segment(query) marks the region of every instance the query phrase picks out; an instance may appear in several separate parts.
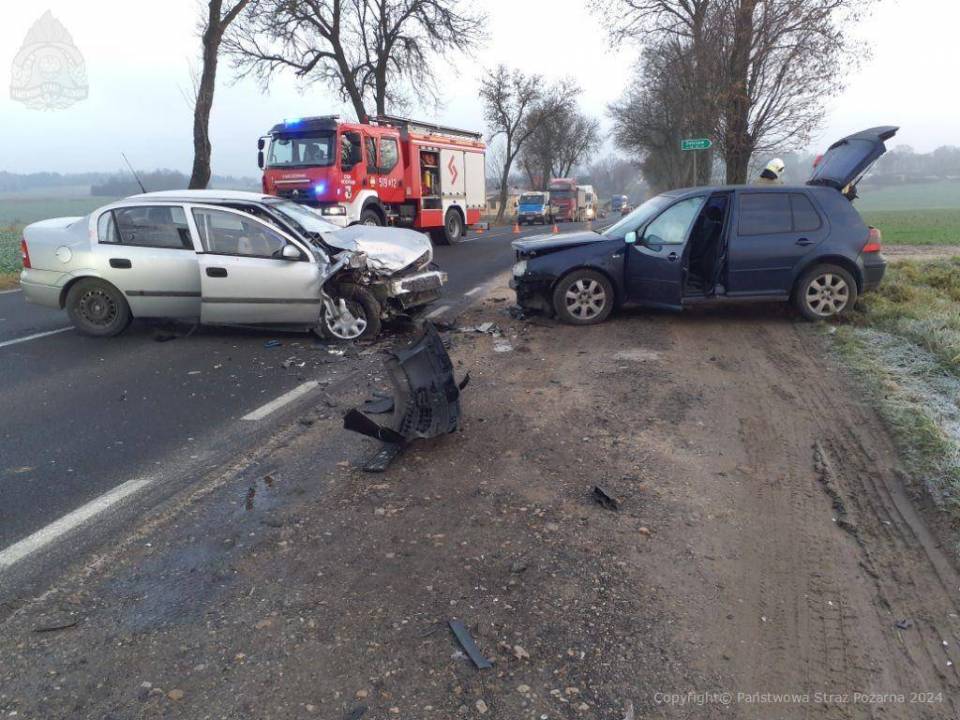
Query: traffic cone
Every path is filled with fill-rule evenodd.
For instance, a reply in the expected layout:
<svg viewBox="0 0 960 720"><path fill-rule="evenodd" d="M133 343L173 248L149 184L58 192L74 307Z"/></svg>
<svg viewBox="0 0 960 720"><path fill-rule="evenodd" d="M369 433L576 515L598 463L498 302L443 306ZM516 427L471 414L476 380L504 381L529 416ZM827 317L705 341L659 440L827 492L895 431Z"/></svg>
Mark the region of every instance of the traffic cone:
<svg viewBox="0 0 960 720"><path fill-rule="evenodd" d="M559 233L559 229L557 224L558 223L554 222L552 228L552 233L556 234Z"/></svg>
<svg viewBox="0 0 960 720"><path fill-rule="evenodd" d="M513 234L518 234L522 231L520 231L519 223L515 221L515 223L512 230Z"/></svg>

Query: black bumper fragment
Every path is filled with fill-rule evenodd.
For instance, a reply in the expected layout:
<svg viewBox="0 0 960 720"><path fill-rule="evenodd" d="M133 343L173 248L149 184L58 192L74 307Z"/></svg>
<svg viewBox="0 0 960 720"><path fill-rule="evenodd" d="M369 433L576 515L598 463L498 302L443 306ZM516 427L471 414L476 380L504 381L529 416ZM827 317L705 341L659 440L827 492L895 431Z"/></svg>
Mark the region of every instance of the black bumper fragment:
<svg viewBox="0 0 960 720"><path fill-rule="evenodd" d="M459 399L461 389L465 386L469 376L459 385L455 381L453 365L434 326L428 322L423 335L408 348L391 353L385 364L394 389L393 410L389 423L380 425L359 409L350 410L344 417L344 428L375 438L395 447L383 450L364 468L369 471L382 471L407 443L419 438L429 438L454 432L459 428L461 411ZM369 403L363 409L373 412L384 409L381 403ZM387 464L382 462L388 456Z"/></svg>

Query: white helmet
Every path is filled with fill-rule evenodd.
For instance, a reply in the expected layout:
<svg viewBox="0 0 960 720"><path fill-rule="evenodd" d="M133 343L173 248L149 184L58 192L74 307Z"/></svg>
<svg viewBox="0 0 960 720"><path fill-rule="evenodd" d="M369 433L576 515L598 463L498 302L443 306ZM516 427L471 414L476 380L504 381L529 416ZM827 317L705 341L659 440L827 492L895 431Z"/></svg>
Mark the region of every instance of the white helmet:
<svg viewBox="0 0 960 720"><path fill-rule="evenodd" d="M783 160L779 158L774 158L767 164L765 169L773 173L776 178L779 178L785 170L785 164Z"/></svg>

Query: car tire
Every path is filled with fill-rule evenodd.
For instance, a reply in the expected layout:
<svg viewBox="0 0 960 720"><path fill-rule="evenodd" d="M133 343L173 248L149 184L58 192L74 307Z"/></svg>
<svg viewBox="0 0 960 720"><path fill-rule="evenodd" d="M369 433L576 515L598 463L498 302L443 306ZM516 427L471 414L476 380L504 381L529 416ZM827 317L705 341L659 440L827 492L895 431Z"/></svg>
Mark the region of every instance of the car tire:
<svg viewBox="0 0 960 720"><path fill-rule="evenodd" d="M362 212L360 217L359 224L373 226L381 226L384 224L380 213L373 207L367 207Z"/></svg>
<svg viewBox="0 0 960 720"><path fill-rule="evenodd" d="M128 304L122 293L114 286L104 281L91 278L80 280L70 287L65 302L65 308L72 323L81 333L96 337L112 337L120 334L127 328L133 318Z"/></svg>
<svg viewBox="0 0 960 720"><path fill-rule="evenodd" d="M857 300L858 292L856 281L848 271L840 266L829 264L821 264L813 267L803 274L796 286L793 299L795 306L804 318L811 321L820 321L840 316L852 309Z"/></svg>
<svg viewBox="0 0 960 720"><path fill-rule="evenodd" d="M452 208L447 211L444 222L444 227L435 231L431 234L434 239L435 244L444 245L453 245L462 241L465 236L465 227L463 217L458 210Z"/></svg>
<svg viewBox="0 0 960 720"><path fill-rule="evenodd" d="M558 282L553 293L553 305L558 318L563 322L574 325L590 325L600 323L607 319L612 311L615 300L614 289L609 279L604 275L596 271L581 269L569 273Z"/></svg>
<svg viewBox="0 0 960 720"><path fill-rule="evenodd" d="M342 299L355 321L330 318L325 311L321 314L318 334L326 339L341 342L350 342L372 340L379 336L382 325L381 317L382 307L372 292L364 287L350 283L343 283L337 287L333 299L336 304Z"/></svg>

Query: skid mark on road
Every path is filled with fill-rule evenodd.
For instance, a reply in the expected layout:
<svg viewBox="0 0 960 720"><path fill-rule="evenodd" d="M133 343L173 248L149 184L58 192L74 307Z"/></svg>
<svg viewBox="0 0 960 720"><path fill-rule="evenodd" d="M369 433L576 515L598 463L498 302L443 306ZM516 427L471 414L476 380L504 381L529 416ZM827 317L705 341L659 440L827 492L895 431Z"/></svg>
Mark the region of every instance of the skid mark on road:
<svg viewBox="0 0 960 720"><path fill-rule="evenodd" d="M74 328L70 326L54 330L38 333L23 337L11 340L0 342L0 348L14 345L65 332Z"/></svg>
<svg viewBox="0 0 960 720"><path fill-rule="evenodd" d="M255 421L262 420L282 407L296 400L310 392L320 385L318 381L308 381L270 402L264 405L243 417L242 419L246 421Z"/></svg>
<svg viewBox="0 0 960 720"><path fill-rule="evenodd" d="M153 481L146 479L129 480L68 514L0 552L0 572L53 542L70 531L77 528L99 514L149 485Z"/></svg>

